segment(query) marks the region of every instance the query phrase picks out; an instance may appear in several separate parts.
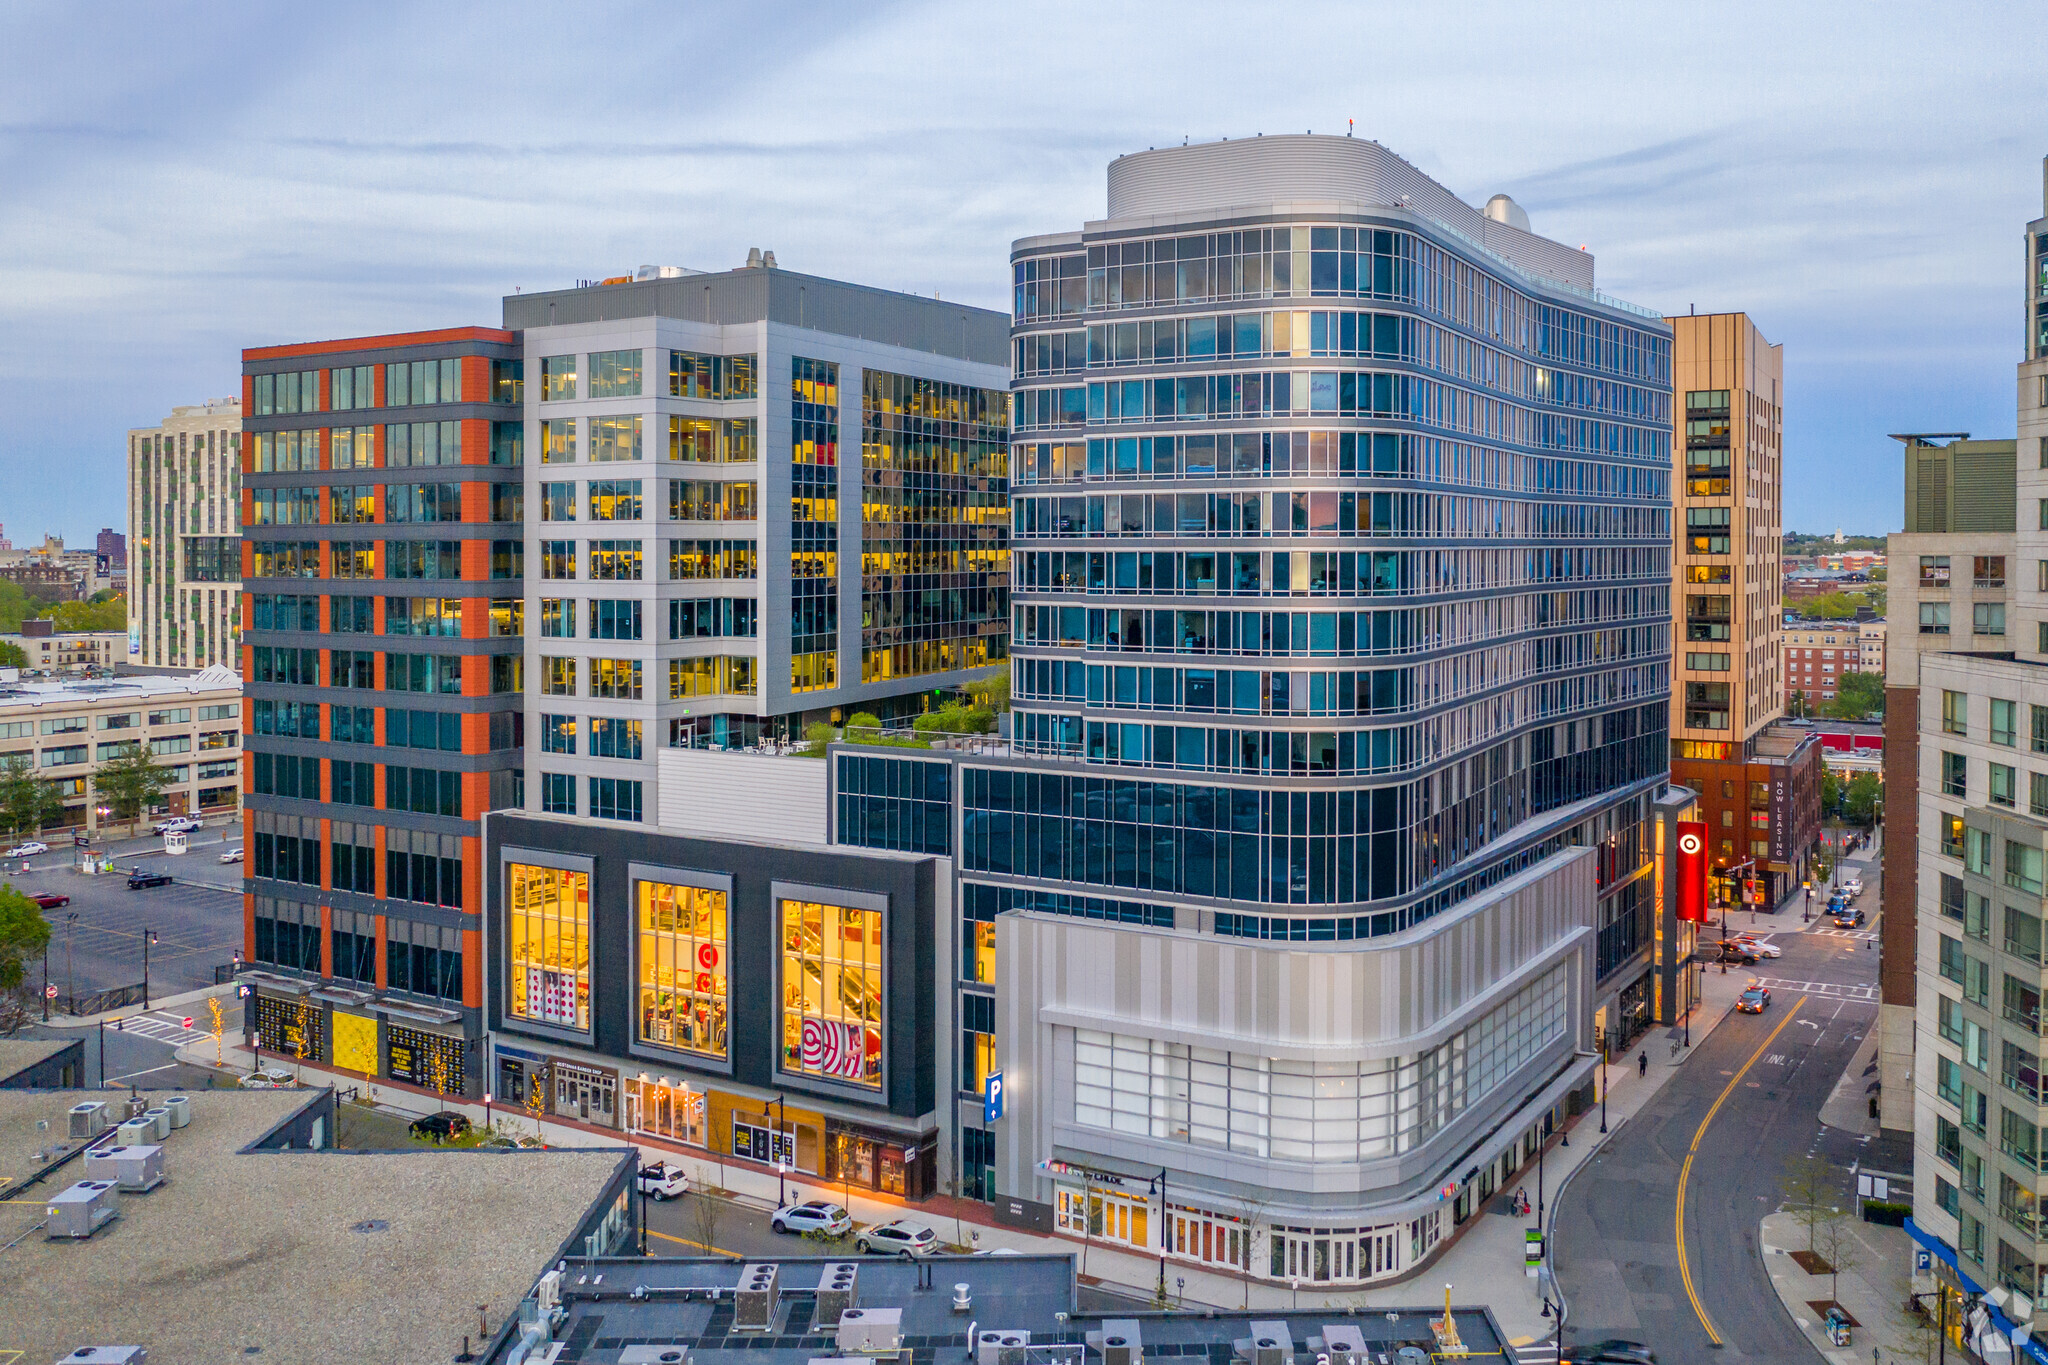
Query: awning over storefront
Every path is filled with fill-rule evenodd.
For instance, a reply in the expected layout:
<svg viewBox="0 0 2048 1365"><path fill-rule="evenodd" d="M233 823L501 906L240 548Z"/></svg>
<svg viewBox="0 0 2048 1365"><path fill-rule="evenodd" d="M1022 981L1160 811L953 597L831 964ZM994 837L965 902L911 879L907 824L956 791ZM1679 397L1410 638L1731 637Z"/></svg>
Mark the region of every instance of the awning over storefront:
<svg viewBox="0 0 2048 1365"><path fill-rule="evenodd" d="M1909 1216L1903 1226L1914 1240L1947 1268L1956 1283L1968 1293L1981 1296L1988 1291L1972 1275L1961 1268L1955 1251L1944 1241L1919 1227ZM2048 1365L2048 1348L2030 1338L2030 1329L2022 1329L1995 1305L1987 1301L1980 1303L1995 1330L2003 1336L2014 1353L2026 1359Z"/></svg>

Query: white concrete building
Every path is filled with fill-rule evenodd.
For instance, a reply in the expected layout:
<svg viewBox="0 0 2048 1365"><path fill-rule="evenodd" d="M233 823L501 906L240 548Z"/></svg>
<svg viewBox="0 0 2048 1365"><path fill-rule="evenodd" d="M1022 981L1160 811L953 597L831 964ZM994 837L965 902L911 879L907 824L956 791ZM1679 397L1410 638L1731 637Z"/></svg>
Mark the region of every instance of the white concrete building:
<svg viewBox="0 0 2048 1365"><path fill-rule="evenodd" d="M239 447L241 404L232 398L175 408L163 424L128 432L129 639L126 661L150 667L201 668L218 664L239 672L240 552Z"/></svg>

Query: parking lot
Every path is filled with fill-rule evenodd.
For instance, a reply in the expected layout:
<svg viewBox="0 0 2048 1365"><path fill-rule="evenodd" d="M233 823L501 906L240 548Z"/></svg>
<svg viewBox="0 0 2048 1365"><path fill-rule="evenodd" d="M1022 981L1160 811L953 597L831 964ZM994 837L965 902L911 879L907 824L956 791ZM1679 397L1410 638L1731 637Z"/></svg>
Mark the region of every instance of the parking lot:
<svg viewBox="0 0 2048 1365"><path fill-rule="evenodd" d="M240 842L222 843L218 826L193 836L193 852L175 858L158 852L131 855L130 850L161 849L161 839L116 844L117 872L88 876L75 871L76 854L68 842L51 841L51 852L31 858L26 876L10 861L4 879L24 893L68 896L71 903L43 911L52 933L47 962L48 981L64 994L76 996L143 980L143 930L154 930L159 937L148 953L152 996L166 996L214 983L214 967L228 963L243 943L240 866L219 864L217 855ZM126 872L138 866L169 873L178 880L167 886L129 891ZM44 963L29 964L31 983L42 985ZM187 884L187 877L214 884L210 886Z"/></svg>

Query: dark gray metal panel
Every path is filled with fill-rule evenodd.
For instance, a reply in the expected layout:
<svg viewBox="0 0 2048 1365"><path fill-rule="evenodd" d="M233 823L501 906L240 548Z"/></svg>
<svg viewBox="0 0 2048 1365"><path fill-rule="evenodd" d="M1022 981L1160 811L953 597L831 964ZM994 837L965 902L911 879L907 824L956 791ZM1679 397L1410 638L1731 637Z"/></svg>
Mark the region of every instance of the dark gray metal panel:
<svg viewBox="0 0 2048 1365"><path fill-rule="evenodd" d="M507 329L617 321L653 316L717 325L769 321L1004 367L1009 364L1008 314L777 269L752 269L507 297L503 301Z"/></svg>
<svg viewBox="0 0 2048 1365"><path fill-rule="evenodd" d="M485 857L490 956L485 965L486 1008L492 1030L515 1037L524 1026L504 1019L502 954L506 940L502 856L510 848L588 856L595 862L591 885L594 1050L622 1061L634 1060L633 934L631 870L636 863L730 876L733 888L728 908L731 1078L763 1089L792 1088L775 1068L780 1035L777 1003L768 984L777 980L773 882L795 882L888 896L885 1093L870 1103L898 1118L915 1118L932 1110L936 1090L935 1035L942 1022L935 1018L937 860L690 837L649 828L500 811L491 813ZM693 1062L681 1055L665 1058L670 1067L691 1073ZM703 1075L725 1075L724 1068L705 1068Z"/></svg>

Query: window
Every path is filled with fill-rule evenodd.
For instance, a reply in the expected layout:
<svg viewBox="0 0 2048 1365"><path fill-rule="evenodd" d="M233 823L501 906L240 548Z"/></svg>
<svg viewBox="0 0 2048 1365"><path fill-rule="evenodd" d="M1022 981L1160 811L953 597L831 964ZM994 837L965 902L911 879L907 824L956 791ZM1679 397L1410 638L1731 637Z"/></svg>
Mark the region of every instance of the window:
<svg viewBox="0 0 2048 1365"><path fill-rule="evenodd" d="M756 688L756 660L750 656L709 656L669 660L670 700L706 695L754 696Z"/></svg>
<svg viewBox="0 0 2048 1365"><path fill-rule="evenodd" d="M322 882L322 860L318 818L255 811L251 820L253 827L252 876L299 883L319 888Z"/></svg>
<svg viewBox="0 0 2048 1365"><path fill-rule="evenodd" d="M573 481L543 482L539 490L540 519L544 522L570 522L576 520L576 485Z"/></svg>
<svg viewBox="0 0 2048 1365"><path fill-rule="evenodd" d="M524 423L520 421L495 421L491 423L490 442L490 463L495 466L506 467L523 467Z"/></svg>
<svg viewBox="0 0 2048 1365"><path fill-rule="evenodd" d="M386 831L386 896L392 899L452 907L461 907L461 842L459 836L393 828Z"/></svg>
<svg viewBox="0 0 2048 1365"><path fill-rule="evenodd" d="M1935 1149L1938 1156L1952 1166L1958 1165L1960 1157L1960 1130L1945 1117L1937 1115L1935 1123Z"/></svg>
<svg viewBox="0 0 2048 1365"><path fill-rule="evenodd" d="M507 695L523 691L524 661L523 656L518 654L499 654L490 656L490 691L496 695Z"/></svg>
<svg viewBox="0 0 2048 1365"><path fill-rule="evenodd" d="M573 715L544 714L540 716L541 746L542 752L574 755L577 751L577 720Z"/></svg>
<svg viewBox="0 0 2048 1365"><path fill-rule="evenodd" d="M461 930L392 917L386 919L386 961L388 989L458 1001L462 998ZM394 1050L399 1030L392 1029Z"/></svg>
<svg viewBox="0 0 2048 1365"><path fill-rule="evenodd" d="M669 545L669 576L671 580L752 579L757 576L756 541L749 540L670 540Z"/></svg>
<svg viewBox="0 0 2048 1365"><path fill-rule="evenodd" d="M491 637L518 638L524 635L524 598L495 598L489 601L490 631Z"/></svg>
<svg viewBox="0 0 2048 1365"><path fill-rule="evenodd" d="M1943 689L1942 694L1942 728L1944 732L1961 736L1967 736L1967 694Z"/></svg>
<svg viewBox="0 0 2048 1365"><path fill-rule="evenodd" d="M2036 1034L2040 1032L2040 1013L2041 991L2037 981L2006 974L2003 978L2002 1014L2005 1019L2019 1025Z"/></svg>
<svg viewBox="0 0 2048 1365"><path fill-rule="evenodd" d="M2004 925L2003 948L2007 954L2038 964L2043 961L2042 921L2038 915L2008 906L2004 910Z"/></svg>
<svg viewBox="0 0 2048 1365"><path fill-rule="evenodd" d="M1924 555L1919 557L1919 582L1923 587L1946 586L1950 580L1950 560L1948 556L1934 556Z"/></svg>
<svg viewBox="0 0 2048 1365"><path fill-rule="evenodd" d="M642 696L642 660L599 658L591 660L591 697L596 698L639 700Z"/></svg>
<svg viewBox="0 0 2048 1365"><path fill-rule="evenodd" d="M636 349L593 353L588 356L589 374L589 398L636 397L642 394L642 352Z"/></svg>
<svg viewBox="0 0 2048 1365"><path fill-rule="evenodd" d="M577 694L577 674L578 660L572 657L541 656L539 660L541 677L541 691L543 695L573 696Z"/></svg>
<svg viewBox="0 0 2048 1365"><path fill-rule="evenodd" d="M1968 827L1965 831L1965 853L1964 858L1966 869L1974 874L1988 876L1990 872L1990 849L1992 837L1988 831Z"/></svg>
<svg viewBox="0 0 2048 1365"><path fill-rule="evenodd" d="M2033 895L2041 895L2044 889L2043 870L2044 854L2041 847L2007 840L2005 844L2005 884Z"/></svg>
<svg viewBox="0 0 2048 1365"><path fill-rule="evenodd" d="M333 821L330 826L330 857L332 885L335 890L356 892L368 895L375 895L375 826L347 821Z"/></svg>
<svg viewBox="0 0 2048 1365"><path fill-rule="evenodd" d="M319 410L319 370L255 375L253 384L256 415L290 414L303 412L310 413Z"/></svg>
<svg viewBox="0 0 2048 1365"><path fill-rule="evenodd" d="M574 399L577 395L577 367L575 355L546 357L541 360L542 386L542 402Z"/></svg>
<svg viewBox="0 0 2048 1365"><path fill-rule="evenodd" d="M576 601L572 599L555 599L541 598L540 603L540 633L543 638L574 638L576 634Z"/></svg>
<svg viewBox="0 0 2048 1365"><path fill-rule="evenodd" d="M592 756L637 760L643 757L643 724L642 720L606 717L593 717L591 721L591 740L590 751Z"/></svg>
<svg viewBox="0 0 2048 1365"><path fill-rule="evenodd" d="M1943 855L1958 858L1963 857L1963 821L1961 816L1950 816L1944 818L1940 827L1941 837L1941 851Z"/></svg>
<svg viewBox="0 0 2048 1365"><path fill-rule="evenodd" d="M716 419L670 416L668 420L669 456L672 461L706 463L731 463L748 462L757 458L756 420L752 418L720 418Z"/></svg>
<svg viewBox="0 0 2048 1365"><path fill-rule="evenodd" d="M683 352L670 352L670 396L719 400L754 397L757 393L755 356L751 354L726 356Z"/></svg>
<svg viewBox="0 0 2048 1365"><path fill-rule="evenodd" d="M638 977L639 1041L719 1058L727 1056L727 963L728 941L727 895L721 890L643 880L635 882L638 915Z"/></svg>
<svg viewBox="0 0 2048 1365"><path fill-rule="evenodd" d="M2016 723L2017 705L2012 701L1993 698L1989 705L1989 736L1993 743L2010 747L2016 744Z"/></svg>
<svg viewBox="0 0 2048 1365"><path fill-rule="evenodd" d="M590 418L588 422L590 449L589 459L593 462L639 461L642 457L642 420L639 415L630 416Z"/></svg>
<svg viewBox="0 0 2048 1365"><path fill-rule="evenodd" d="M458 579L462 577L461 555L462 541L385 541L385 577L392 579Z"/></svg>
<svg viewBox="0 0 2048 1365"><path fill-rule="evenodd" d="M749 638L757 636L758 619L757 602L748 598L702 598L698 599L675 599L670 602L669 634L672 639L736 637Z"/></svg>
<svg viewBox="0 0 2048 1365"><path fill-rule="evenodd" d="M638 581L642 579L643 556L641 540L595 540L590 543L590 578L594 581Z"/></svg>
<svg viewBox="0 0 2048 1365"><path fill-rule="evenodd" d="M638 600L622 600L603 599L590 601L590 638L610 640L637 640L642 638L642 603Z"/></svg>
<svg viewBox="0 0 2048 1365"><path fill-rule="evenodd" d="M337 760L330 760L329 771L331 799L335 804L371 807L376 806L375 767L374 763ZM360 742L370 742L370 735L366 732ZM337 713L353 708L336 708Z"/></svg>
<svg viewBox="0 0 2048 1365"><path fill-rule="evenodd" d="M461 750L461 714L453 712L388 708L386 712L386 747L402 747L457 752Z"/></svg>
<svg viewBox="0 0 2048 1365"><path fill-rule="evenodd" d="M1967 761L1965 755L1955 753L1943 752L1941 756L1941 790L1944 795L1964 798L1967 794Z"/></svg>
<svg viewBox="0 0 2048 1365"><path fill-rule="evenodd" d="M592 776L589 780L590 792L590 817L636 822L642 820L642 782L635 780Z"/></svg>
<svg viewBox="0 0 2048 1365"><path fill-rule="evenodd" d="M2005 608L2003 603L1975 603L1972 608L1974 634L2001 636L2005 635Z"/></svg>
<svg viewBox="0 0 2048 1365"><path fill-rule="evenodd" d="M589 512L591 521L638 521L642 519L642 480L592 480L589 486Z"/></svg>
<svg viewBox="0 0 2048 1365"><path fill-rule="evenodd" d="M577 457L575 418L544 419L541 424L542 450L542 464L573 463Z"/></svg>
<svg viewBox="0 0 2048 1365"><path fill-rule="evenodd" d="M462 599L435 597L386 597L385 602L385 634L459 638L462 634Z"/></svg>
<svg viewBox="0 0 2048 1365"><path fill-rule="evenodd" d="M2030 799L2029 804L2030 814L2037 816L2048 816L2048 774L2036 772L2029 775L2029 785Z"/></svg>
<svg viewBox="0 0 2048 1365"><path fill-rule="evenodd" d="M298 971L322 973L320 908L258 895L255 899L253 956L256 961Z"/></svg>
<svg viewBox="0 0 2048 1365"><path fill-rule="evenodd" d="M2003 1085L2033 1102L2038 1102L2040 1095L2039 1055L2006 1040L2001 1045L2001 1081Z"/></svg>
<svg viewBox="0 0 2048 1365"><path fill-rule="evenodd" d="M491 360L491 389L489 402L505 404L518 404L523 402L523 359Z"/></svg>
<svg viewBox="0 0 2048 1365"><path fill-rule="evenodd" d="M2018 1160L2031 1169L2039 1169L2041 1155L2038 1128L2024 1116L2002 1108L2000 1145L2002 1151Z"/></svg>
<svg viewBox="0 0 2048 1365"><path fill-rule="evenodd" d="M393 468L462 464L460 424L457 420L434 423L391 424L386 427L386 466Z"/></svg>
<svg viewBox="0 0 2048 1365"><path fill-rule="evenodd" d="M985 1093L988 1076L997 1070L994 1016L994 999L990 996L966 993L960 997L961 1029L961 1066L960 1087L962 1091L977 1095Z"/></svg>
<svg viewBox="0 0 2048 1365"><path fill-rule="evenodd" d="M392 363L386 366L386 406L460 402L460 358L448 357L435 360Z"/></svg>
<svg viewBox="0 0 2048 1365"><path fill-rule="evenodd" d="M334 368L330 373L330 410L340 411L374 407L373 366L363 366Z"/></svg>
<svg viewBox="0 0 2048 1365"><path fill-rule="evenodd" d="M542 808L544 813L576 815L575 782L573 776L555 773L542 773Z"/></svg>
<svg viewBox="0 0 2048 1365"><path fill-rule="evenodd" d="M455 695L462 692L462 656L388 653L385 657L384 690Z"/></svg>
<svg viewBox="0 0 2048 1365"><path fill-rule="evenodd" d="M588 1030L590 1019L590 917L589 873L514 863L508 864L508 1013L515 1018Z"/></svg>
<svg viewBox="0 0 2048 1365"><path fill-rule="evenodd" d="M1974 587L2004 587L2006 583L2006 558L2002 556L1974 556L1973 561L1973 573Z"/></svg>
<svg viewBox="0 0 2048 1365"><path fill-rule="evenodd" d="M545 580L574 580L576 576L576 549L574 540L547 540L539 542L541 566L541 578Z"/></svg>
<svg viewBox="0 0 2048 1365"><path fill-rule="evenodd" d="M821 1077L879 1091L882 1080L882 911L786 899L779 902L781 944L782 1040L781 1068L784 1072Z"/></svg>
<svg viewBox="0 0 2048 1365"><path fill-rule="evenodd" d="M2011 808L2016 804L2017 773L2014 768L2003 764L1992 763L1988 765L1989 777L1988 786L1990 804Z"/></svg>
<svg viewBox="0 0 2048 1365"><path fill-rule="evenodd" d="M462 816L459 773L427 768L412 768L387 764L385 768L385 809L433 815Z"/></svg>
<svg viewBox="0 0 2048 1365"><path fill-rule="evenodd" d="M683 521L696 520L706 521L751 520L757 516L757 484L752 481L669 480L670 519Z"/></svg>
<svg viewBox="0 0 2048 1365"><path fill-rule="evenodd" d="M1950 605L1946 603L1934 603L1924 602L1919 605L1919 629L1922 634L1946 635L1950 633Z"/></svg>

